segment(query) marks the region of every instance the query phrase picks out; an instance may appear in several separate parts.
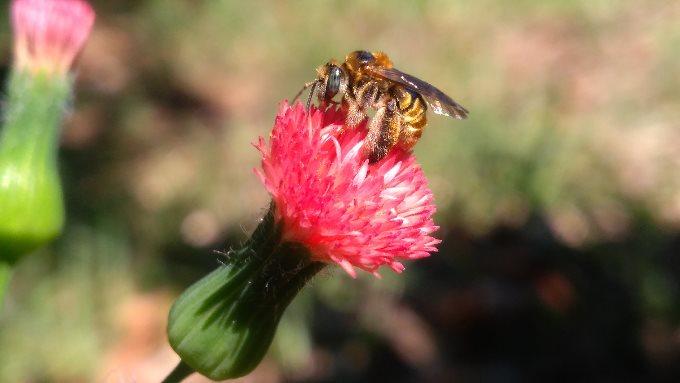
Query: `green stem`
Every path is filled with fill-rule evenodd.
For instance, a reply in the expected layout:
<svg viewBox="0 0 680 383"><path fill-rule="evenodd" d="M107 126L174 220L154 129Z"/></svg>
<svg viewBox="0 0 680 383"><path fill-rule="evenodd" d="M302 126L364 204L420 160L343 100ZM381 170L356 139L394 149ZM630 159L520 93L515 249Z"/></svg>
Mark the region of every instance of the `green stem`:
<svg viewBox="0 0 680 383"><path fill-rule="evenodd" d="M192 368L180 360L180 361L170 374L161 382L164 383L178 383L182 381L190 375L196 372Z"/></svg>
<svg viewBox="0 0 680 383"><path fill-rule="evenodd" d="M11 279L11 275L13 270L12 265L9 263L4 261L0 261L0 309L1 309L5 294L8 286Z"/></svg>

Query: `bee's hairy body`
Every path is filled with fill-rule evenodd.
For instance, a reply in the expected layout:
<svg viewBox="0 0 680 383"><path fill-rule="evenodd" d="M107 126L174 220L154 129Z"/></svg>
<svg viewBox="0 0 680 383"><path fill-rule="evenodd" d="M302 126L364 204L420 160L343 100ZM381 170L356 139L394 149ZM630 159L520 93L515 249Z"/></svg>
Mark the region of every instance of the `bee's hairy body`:
<svg viewBox="0 0 680 383"><path fill-rule="evenodd" d="M346 126L350 128L357 126L367 117L367 110L372 109L375 113L368 123L368 134L363 148L372 164L385 157L391 149L398 146L410 150L421 136L427 121L427 104L421 92L426 92L435 103L435 113L449 115L459 118L465 118L467 114L466 110L435 88L428 84L393 68L392 63L386 54L379 52L354 51L347 56L344 63L339 64L333 60L317 69L317 80L304 85L313 87L308 100L308 105L315 90L321 103L334 103L333 98L336 94L340 93L342 106L346 113ZM442 110L442 103L448 110Z"/></svg>
<svg viewBox="0 0 680 383"><path fill-rule="evenodd" d="M366 110L371 109L375 110L375 114L369 122L369 134L366 141L365 148L371 162L376 162L385 156L390 149L398 145L406 149L412 148L421 136L427 121L426 116L427 106L420 95L396 83L364 75L361 71L355 72L349 70L347 91L342 100L342 104L347 113L346 123L347 127L354 127L367 117Z"/></svg>

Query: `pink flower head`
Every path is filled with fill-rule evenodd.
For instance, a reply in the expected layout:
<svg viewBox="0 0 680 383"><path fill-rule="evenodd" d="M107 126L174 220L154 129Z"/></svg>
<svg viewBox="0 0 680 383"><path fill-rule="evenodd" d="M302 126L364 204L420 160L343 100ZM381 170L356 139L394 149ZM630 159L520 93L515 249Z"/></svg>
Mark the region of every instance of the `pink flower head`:
<svg viewBox="0 0 680 383"><path fill-rule="evenodd" d="M20 69L27 69L33 72L45 71L49 73L66 74L83 46L89 34L95 19L95 13L87 2L80 0L13 0L11 7L15 49L15 66Z"/></svg>
<svg viewBox="0 0 680 383"><path fill-rule="evenodd" d="M377 268L386 264L398 273L404 270L401 260L422 258L437 250L436 246L440 241L430 236L437 228L432 219L435 209L432 192L423 173L410 152L396 148L377 164L369 164L361 148L367 133L365 121L355 129L343 129L344 115L339 109L333 108L323 111L313 107L308 113L300 103L291 107L285 102L281 105L268 145L262 136L255 145L262 155L262 169L255 169L275 203L277 221L282 224L284 240L301 243L307 247L316 261L336 262L351 276L356 277L355 267L377 274Z"/></svg>

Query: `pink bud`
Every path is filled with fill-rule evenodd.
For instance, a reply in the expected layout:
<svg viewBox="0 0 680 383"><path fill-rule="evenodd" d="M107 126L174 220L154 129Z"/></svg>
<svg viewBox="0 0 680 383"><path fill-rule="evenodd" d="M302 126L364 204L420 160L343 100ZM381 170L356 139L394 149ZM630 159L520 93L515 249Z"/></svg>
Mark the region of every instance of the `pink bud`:
<svg viewBox="0 0 680 383"><path fill-rule="evenodd" d="M89 4L82 0L13 0L11 7L15 49L15 64L17 69L26 69L32 72L45 71L49 73L66 74L83 46L89 34L95 19L95 13Z"/></svg>

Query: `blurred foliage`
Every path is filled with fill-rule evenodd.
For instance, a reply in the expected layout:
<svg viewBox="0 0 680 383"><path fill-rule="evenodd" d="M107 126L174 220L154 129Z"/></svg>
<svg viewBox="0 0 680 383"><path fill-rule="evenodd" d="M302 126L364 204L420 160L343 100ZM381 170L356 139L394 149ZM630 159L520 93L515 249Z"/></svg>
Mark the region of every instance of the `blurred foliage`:
<svg viewBox="0 0 680 383"><path fill-rule="evenodd" d="M146 382L144 372L158 370L155 380L171 369L163 336L164 316L173 295L216 266L221 255L211 252L243 242L269 201L252 172L259 159L249 142L268 133L279 101L293 96L318 65L356 49L385 50L399 68L439 86L471 111L471 119L461 122L433 115L416 152L437 198L443 243L439 255L410 265L404 275L352 280L334 268L315 280L305 296L294 303L282 323L271 359L254 373L263 381L462 381L639 380L678 381L680 360L680 125L680 5L671 0L429 1L258 1L94 1L99 21L79 63L76 102L65 127L61 154L68 209L67 233L51 248L23 262L17 270L0 328L0 381L86 381L119 375ZM7 19L0 20L0 60L5 74L10 61Z"/></svg>

